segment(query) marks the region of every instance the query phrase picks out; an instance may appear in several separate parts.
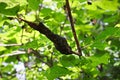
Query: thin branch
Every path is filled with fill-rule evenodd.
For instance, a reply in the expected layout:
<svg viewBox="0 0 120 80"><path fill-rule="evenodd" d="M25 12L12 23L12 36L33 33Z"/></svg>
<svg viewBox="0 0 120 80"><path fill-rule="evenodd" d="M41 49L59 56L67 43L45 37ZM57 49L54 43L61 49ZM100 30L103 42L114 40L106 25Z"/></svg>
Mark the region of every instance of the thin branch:
<svg viewBox="0 0 120 80"><path fill-rule="evenodd" d="M22 44L0 44L0 46L6 47L7 46L22 46Z"/></svg>
<svg viewBox="0 0 120 80"><path fill-rule="evenodd" d="M39 52L38 51L31 48L29 48L27 52L30 54L31 53L33 53L36 57L37 58L43 63L47 64L50 68L51 66L52 68L51 59L47 58L49 57L44 55L39 54ZM47 60L47 62L44 61L44 58L48 59Z"/></svg>
<svg viewBox="0 0 120 80"><path fill-rule="evenodd" d="M23 51L18 51L20 50L16 51L11 52L13 53L8 54L4 54L0 56L0 58L4 57L8 57L18 55L25 54L27 52Z"/></svg>
<svg viewBox="0 0 120 80"><path fill-rule="evenodd" d="M72 16L70 7L69 2L69 0L66 0L66 4L67 12L70 22L73 35L77 46L79 56L83 56L82 55L81 47L80 47L78 39L76 33L74 26L74 24Z"/></svg>
<svg viewBox="0 0 120 80"><path fill-rule="evenodd" d="M23 39L23 36L24 30L22 29L21 39L20 40L21 44L23 44L23 40L22 42Z"/></svg>

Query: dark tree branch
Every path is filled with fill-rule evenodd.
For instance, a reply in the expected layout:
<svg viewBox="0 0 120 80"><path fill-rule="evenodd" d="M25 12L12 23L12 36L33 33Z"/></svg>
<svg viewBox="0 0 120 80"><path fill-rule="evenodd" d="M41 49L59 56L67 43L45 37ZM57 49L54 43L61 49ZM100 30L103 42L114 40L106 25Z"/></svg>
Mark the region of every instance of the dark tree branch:
<svg viewBox="0 0 120 80"><path fill-rule="evenodd" d="M42 34L43 34L49 39L53 42L57 50L61 52L62 54L66 54L66 55L70 54L74 54L79 55L77 53L73 52L71 48L68 44L66 39L65 38L53 33L52 31L51 31L41 22L38 24L24 20L24 19L19 18L20 20L25 22L26 23L32 28L38 31Z"/></svg>
<svg viewBox="0 0 120 80"><path fill-rule="evenodd" d="M77 46L79 56L82 56L82 53L81 48L79 44L79 42L77 38L76 32L74 26L73 17L72 19L71 11L69 3L69 0L66 0L66 6L67 12L70 22L73 35Z"/></svg>

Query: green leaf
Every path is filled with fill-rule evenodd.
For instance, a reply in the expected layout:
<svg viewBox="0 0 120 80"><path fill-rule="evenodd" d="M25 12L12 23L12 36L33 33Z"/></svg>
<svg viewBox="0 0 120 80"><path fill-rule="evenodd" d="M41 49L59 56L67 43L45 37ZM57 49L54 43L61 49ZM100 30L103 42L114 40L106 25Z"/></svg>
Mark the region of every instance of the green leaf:
<svg viewBox="0 0 120 80"><path fill-rule="evenodd" d="M118 4L117 0L99 0L95 2L96 4L96 5L105 10L116 11L118 7L119 4Z"/></svg>
<svg viewBox="0 0 120 80"><path fill-rule="evenodd" d="M92 48L96 48L100 50L104 50L105 48L105 46L106 48L108 44L103 40L104 41L98 40L94 42L91 46Z"/></svg>
<svg viewBox="0 0 120 80"><path fill-rule="evenodd" d="M36 11L37 10L38 10L40 2L39 0L28 0L28 4L31 9Z"/></svg>
<svg viewBox="0 0 120 80"><path fill-rule="evenodd" d="M3 2L0 2L0 9L5 9L6 6L7 8L7 4Z"/></svg>
<svg viewBox="0 0 120 80"><path fill-rule="evenodd" d="M14 56L10 57L9 57L5 59L5 62L9 62L8 63L12 62L16 62L16 56L12 57Z"/></svg>
<svg viewBox="0 0 120 80"><path fill-rule="evenodd" d="M116 30L114 35L117 37L120 37L120 28L118 27L116 27Z"/></svg>
<svg viewBox="0 0 120 80"><path fill-rule="evenodd" d="M1 70L3 72L11 72L11 71L13 67L13 65L9 64L8 65L3 67ZM6 64L7 64L7 63L6 62Z"/></svg>
<svg viewBox="0 0 120 80"><path fill-rule="evenodd" d="M104 50L106 46L107 48L108 44L108 42L107 44L106 39L108 39L110 37L119 37L120 35L119 31L120 33L120 29L118 28L111 27L107 27L106 29L99 34L97 36L95 40L91 46L91 47L96 48L100 50Z"/></svg>
<svg viewBox="0 0 120 80"><path fill-rule="evenodd" d="M97 34L96 40L102 40L102 41L106 39L111 36L117 36L115 35L119 34L120 30L119 28L110 27L106 27L108 28L105 28L104 32L103 30L98 36Z"/></svg>
<svg viewBox="0 0 120 80"><path fill-rule="evenodd" d="M1 8L0 13L6 15L13 16L17 15L18 12L20 7L19 5L14 6L10 8L6 8L7 4L2 2L0 4L0 10Z"/></svg>
<svg viewBox="0 0 120 80"><path fill-rule="evenodd" d="M17 15L18 12L20 7L21 6L17 5L11 8L9 8L5 9L7 8L2 8L0 11L0 13L6 15L13 16ZM2 4L3 6L3 3Z"/></svg>
<svg viewBox="0 0 120 80"><path fill-rule="evenodd" d="M61 13L54 13L52 17L56 20L56 21L61 22L65 20L65 15ZM59 16L58 17L58 15L59 15Z"/></svg>
<svg viewBox="0 0 120 80"><path fill-rule="evenodd" d="M59 77L67 75L71 73L71 71L70 71L64 67L56 66L54 66L52 67L45 72L45 76L49 79L47 80L52 80Z"/></svg>
<svg viewBox="0 0 120 80"><path fill-rule="evenodd" d="M49 16L52 12L53 11L49 8L44 8L42 9L41 10L40 15L45 16L43 17Z"/></svg>
<svg viewBox="0 0 120 80"><path fill-rule="evenodd" d="M74 59L76 58L72 55L68 55L68 56L65 55L61 57L60 60L61 64L65 67L68 67L75 66L76 62L77 64L77 59Z"/></svg>
<svg viewBox="0 0 120 80"><path fill-rule="evenodd" d="M38 48L39 46L38 41L36 40L26 43L24 46L21 47L28 49L26 48Z"/></svg>
<svg viewBox="0 0 120 80"><path fill-rule="evenodd" d="M21 6L29 4L27 2L27 0L15 0L15 2L12 0L11 1L12 2L21 4L19 5Z"/></svg>
<svg viewBox="0 0 120 80"><path fill-rule="evenodd" d="M96 54L88 58L90 61L91 59L91 61L90 65L94 66L98 66L100 64L108 64L108 59L109 61L110 55L107 53L99 53L97 54L96 52Z"/></svg>

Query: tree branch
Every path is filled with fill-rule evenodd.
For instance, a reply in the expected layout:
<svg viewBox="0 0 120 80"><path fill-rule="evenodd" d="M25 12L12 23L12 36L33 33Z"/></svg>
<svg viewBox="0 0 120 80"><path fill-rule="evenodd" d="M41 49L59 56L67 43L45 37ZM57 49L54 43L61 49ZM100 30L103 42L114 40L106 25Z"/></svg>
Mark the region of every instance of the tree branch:
<svg viewBox="0 0 120 80"><path fill-rule="evenodd" d="M31 49L33 48L28 48L28 51L27 51L29 54L32 53L34 54L36 58L40 60L41 62L46 64L50 67L52 67L51 60L47 57L49 56L41 55L37 50ZM48 59L47 60L47 62L44 61L44 58Z"/></svg>
<svg viewBox="0 0 120 80"><path fill-rule="evenodd" d="M11 56L24 54L27 53L25 51L21 51L17 50L19 51L13 51L12 53L8 54L6 54L0 55L0 58L5 57L10 57Z"/></svg>
<svg viewBox="0 0 120 80"><path fill-rule="evenodd" d="M70 22L73 35L77 46L79 56L82 56L82 53L81 48L79 44L79 42L77 38L76 32L74 26L73 17L72 19L71 11L69 3L69 0L66 0L66 4L67 14L69 18Z"/></svg>
<svg viewBox="0 0 120 80"><path fill-rule="evenodd" d="M53 33L51 30L50 30L41 22L38 24L24 20L24 19L19 18L20 20L25 22L26 23L32 28L38 31L42 34L43 34L49 39L53 42L57 50L63 54L67 54L66 55L70 54L74 54L79 55L77 53L73 52L71 48L68 44L66 39L65 38Z"/></svg>
<svg viewBox="0 0 120 80"><path fill-rule="evenodd" d="M22 44L0 44L0 46L5 46L3 47L8 46L22 46Z"/></svg>

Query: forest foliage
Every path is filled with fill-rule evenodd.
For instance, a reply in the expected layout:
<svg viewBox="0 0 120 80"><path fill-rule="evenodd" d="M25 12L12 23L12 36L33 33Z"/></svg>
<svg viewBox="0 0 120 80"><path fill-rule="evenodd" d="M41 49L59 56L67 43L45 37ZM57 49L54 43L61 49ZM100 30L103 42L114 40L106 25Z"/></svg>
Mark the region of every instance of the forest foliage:
<svg viewBox="0 0 120 80"><path fill-rule="evenodd" d="M66 0L0 0L0 80L57 80L63 80L67 79L72 80L119 80L120 78L120 21L120 0L69 0L74 25L76 32L77 37L82 51L82 56L74 54L62 54L56 47L52 40L47 37L48 33L42 34L33 28L26 22L23 20L29 21L36 24L43 23L51 32L60 36L66 40L68 44L74 52L78 51L70 23L68 13L66 10ZM51 38L55 40L55 37ZM36 26L39 27L41 26Z"/></svg>

